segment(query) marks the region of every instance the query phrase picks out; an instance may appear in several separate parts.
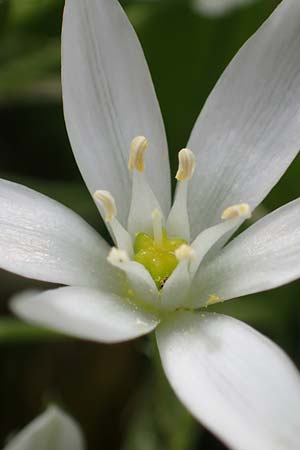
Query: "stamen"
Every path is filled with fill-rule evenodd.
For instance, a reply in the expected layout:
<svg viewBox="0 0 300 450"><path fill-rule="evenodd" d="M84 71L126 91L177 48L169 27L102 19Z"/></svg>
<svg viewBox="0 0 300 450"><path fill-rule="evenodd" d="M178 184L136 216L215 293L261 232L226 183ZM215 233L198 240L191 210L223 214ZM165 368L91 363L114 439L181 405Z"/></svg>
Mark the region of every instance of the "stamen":
<svg viewBox="0 0 300 450"><path fill-rule="evenodd" d="M148 147L148 143L147 139L143 136L138 136L133 139L133 140L131 144L131 148L130 153L128 165L129 170L136 170L140 172L144 172L144 154Z"/></svg>
<svg viewBox="0 0 300 450"><path fill-rule="evenodd" d="M167 230L170 235L176 236L180 236L189 242L190 238L190 230L187 206L188 181L192 178L196 165L196 159L194 153L188 149L183 149L178 153L179 165L176 178L180 183L177 183L175 199L167 221Z"/></svg>
<svg viewBox="0 0 300 450"><path fill-rule="evenodd" d="M154 241L157 245L161 245L163 237L163 236L162 215L160 211L161 210L156 209L152 212L152 216L153 232Z"/></svg>
<svg viewBox="0 0 300 450"><path fill-rule="evenodd" d="M178 260L179 261L183 261L185 260L190 261L195 260L196 256L195 251L189 246L185 244L183 244L176 250L175 251L175 255Z"/></svg>
<svg viewBox="0 0 300 450"><path fill-rule="evenodd" d="M94 193L94 199L101 204L105 214L105 221L110 222L115 218L117 214L117 210L115 201L112 195L111 195L109 191L101 190L99 190Z"/></svg>
<svg viewBox="0 0 300 450"><path fill-rule="evenodd" d="M226 208L222 214L221 219L225 220L229 220L234 219L239 217L241 218L245 218L247 219L251 217L251 210L249 204L245 203L234 205L233 206Z"/></svg>
<svg viewBox="0 0 300 450"><path fill-rule="evenodd" d="M189 149L185 148L180 151L178 155L179 163L179 165L178 170L176 175L176 179L181 182L183 181L190 180L193 176L196 165L196 159L194 153Z"/></svg>
<svg viewBox="0 0 300 450"><path fill-rule="evenodd" d="M126 251L118 249L114 247L110 250L108 257L107 256L107 261L114 266L118 266L123 264L126 263L130 262L130 259Z"/></svg>
<svg viewBox="0 0 300 450"><path fill-rule="evenodd" d="M94 198L101 206L103 210L104 214L104 219L108 224L108 228L113 239L115 244L121 249L126 250L131 257L133 254L132 241L131 237L128 232L116 218L117 213L117 209L115 201L113 197L109 191L101 190L97 190L94 194Z"/></svg>

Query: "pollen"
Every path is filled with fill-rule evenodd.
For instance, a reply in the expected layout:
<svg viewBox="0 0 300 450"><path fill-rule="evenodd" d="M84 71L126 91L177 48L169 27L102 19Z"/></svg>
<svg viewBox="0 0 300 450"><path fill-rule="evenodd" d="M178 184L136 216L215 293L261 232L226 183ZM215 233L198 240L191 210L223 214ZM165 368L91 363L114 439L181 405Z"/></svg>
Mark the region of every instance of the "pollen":
<svg viewBox="0 0 300 450"><path fill-rule="evenodd" d="M117 210L115 201L113 197L110 193L109 191L101 190L97 190L94 194L94 198L96 201L100 203L104 211L105 217L105 221L109 222L113 220L116 216L117 214Z"/></svg>
<svg viewBox="0 0 300 450"><path fill-rule="evenodd" d="M229 220L240 217L241 218L250 218L251 216L251 210L249 204L245 203L234 205L233 206L226 208L222 214L221 219L225 220Z"/></svg>
<svg viewBox="0 0 300 450"><path fill-rule="evenodd" d="M189 149L185 148L180 151L178 155L179 163L178 170L176 175L176 179L181 182L191 179L194 173L196 165L196 159L194 153Z"/></svg>
<svg viewBox="0 0 300 450"><path fill-rule="evenodd" d="M206 304L206 306L209 306L220 302L221 301L220 297L214 294L213 294L211 295L210 295Z"/></svg>
<svg viewBox="0 0 300 450"><path fill-rule="evenodd" d="M137 234L134 245L134 254L135 252L134 260L144 266L150 274L155 282L158 289L161 289L172 273L177 266L179 262L175 254L176 250L186 243L183 239L175 238L169 238L165 230L162 230L162 238L160 243L155 240L154 237L144 233Z"/></svg>
<svg viewBox="0 0 300 450"><path fill-rule="evenodd" d="M128 166L129 170L136 170L140 172L144 172L144 154L148 147L148 143L147 139L143 136L138 136L133 139L131 146L129 159Z"/></svg>

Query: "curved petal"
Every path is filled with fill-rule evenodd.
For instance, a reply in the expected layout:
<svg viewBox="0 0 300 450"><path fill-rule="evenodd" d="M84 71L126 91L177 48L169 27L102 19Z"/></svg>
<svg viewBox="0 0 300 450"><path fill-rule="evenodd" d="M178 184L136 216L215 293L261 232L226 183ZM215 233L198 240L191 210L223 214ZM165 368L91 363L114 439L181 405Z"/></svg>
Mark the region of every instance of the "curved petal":
<svg viewBox="0 0 300 450"><path fill-rule="evenodd" d="M231 448L237 450L251 450L255 449L274 450L295 450L299 449L300 433L300 377L298 371L284 353L272 342L245 324L230 317L214 314L176 313L173 318L159 327L157 331L158 344L163 366L170 383L180 399L191 412L197 418Z"/></svg>
<svg viewBox="0 0 300 450"><path fill-rule="evenodd" d="M159 306L159 297L157 288L153 279L147 269L141 264L134 261L130 261L130 262L120 265L120 269L123 270L127 277L128 282L138 300L142 302L155 307Z"/></svg>
<svg viewBox="0 0 300 450"><path fill-rule="evenodd" d="M27 292L18 295L13 298L10 305L13 312L25 321L39 325L73 336L98 342L111 343L126 341L149 333L159 324L155 317L140 310L136 306L116 295L103 292L98 290L81 287L64 287L37 294L36 292Z"/></svg>
<svg viewBox="0 0 300 450"><path fill-rule="evenodd" d="M179 308L184 306L190 290L191 284L191 277L189 269L190 261L184 260L179 263L172 274L167 280L160 293L161 299L161 308L168 310L175 310Z"/></svg>
<svg viewBox="0 0 300 450"><path fill-rule="evenodd" d="M300 198L273 212L254 224L227 245L218 257L201 267L195 277L193 287L193 299L191 305L196 306L202 306L210 295L217 295L222 301L249 294L274 288L292 281L300 277Z"/></svg>
<svg viewBox="0 0 300 450"><path fill-rule="evenodd" d="M239 52L216 85L196 123L188 145L198 156L199 164L190 185L189 196L189 207L192 215L191 220L192 236L217 223L221 213L229 205L245 202L249 203L252 210L260 203L278 181L297 154L300 147L299 129L300 125L300 60L299 56L300 40L300 2L296 0L283 0L275 12Z"/></svg>
<svg viewBox="0 0 300 450"><path fill-rule="evenodd" d="M146 171L155 194L160 200L166 214L170 203L170 183L168 157L166 139L161 115L149 72L142 50L135 33L117 0L67 0L64 14L62 44L62 74L64 109L67 128L74 154L82 174L92 195L98 189L105 189L110 191L116 199L120 219L125 226L130 204L130 175L128 169L128 163L130 144L133 138L140 135L146 136L150 144L146 160Z"/></svg>
<svg viewBox="0 0 300 450"><path fill-rule="evenodd" d="M11 439L7 446L5 446L4 450L47 450L51 449L60 450L84 450L85 446L84 439L80 430L76 422L56 407L50 407L42 414L33 421L19 433Z"/></svg>
<svg viewBox="0 0 300 450"><path fill-rule="evenodd" d="M244 6L250 4L254 0L194 0L193 3L194 9L202 14L210 16L220 16L229 12L230 12L236 8Z"/></svg>
<svg viewBox="0 0 300 450"><path fill-rule="evenodd" d="M0 180L0 267L23 276L45 281L63 284L100 286L110 288L115 282L115 273L113 268L107 263L106 259L109 249L107 244L83 219L66 207L47 197L21 185L4 180Z"/></svg>
<svg viewBox="0 0 300 450"><path fill-rule="evenodd" d="M192 247L195 252L195 260L191 262L190 272L192 276L194 276L201 263L207 254L212 250L221 239L224 240L228 234L241 225L244 219L237 217L239 218L230 219L222 222L201 232L193 242Z"/></svg>

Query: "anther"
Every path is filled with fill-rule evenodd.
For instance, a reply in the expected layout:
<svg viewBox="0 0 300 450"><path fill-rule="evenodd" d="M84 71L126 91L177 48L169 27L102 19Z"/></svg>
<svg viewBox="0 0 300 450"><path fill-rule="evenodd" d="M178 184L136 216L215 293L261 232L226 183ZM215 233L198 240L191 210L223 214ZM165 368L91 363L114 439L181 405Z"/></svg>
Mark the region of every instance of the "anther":
<svg viewBox="0 0 300 450"><path fill-rule="evenodd" d="M175 255L178 260L179 261L183 261L185 260L190 261L195 260L196 256L195 251L189 246L185 244L183 244L176 250L175 251Z"/></svg>
<svg viewBox="0 0 300 450"><path fill-rule="evenodd" d="M176 178L177 180L182 182L183 181L190 180L193 176L196 165L196 159L194 153L189 149L185 148L180 151L178 155L179 163L178 172L177 170Z"/></svg>
<svg viewBox="0 0 300 450"><path fill-rule="evenodd" d="M110 193L111 192L103 190L99 190L94 193L94 199L101 204L105 214L105 221L109 222L113 220L116 216L117 214L117 210L115 201L113 197Z"/></svg>
<svg viewBox="0 0 300 450"><path fill-rule="evenodd" d="M130 259L126 251L118 249L114 247L110 250L110 251L107 257L107 261L111 264L115 266L118 266L122 264L127 263L131 260Z"/></svg>
<svg viewBox="0 0 300 450"><path fill-rule="evenodd" d="M245 218L247 219L251 217L251 210L249 204L245 203L234 205L233 206L226 208L222 214L221 219L226 220L228 220L238 218Z"/></svg>
<svg viewBox="0 0 300 450"><path fill-rule="evenodd" d="M144 172L144 154L148 147L148 143L147 139L143 136L138 136L133 139L131 146L129 159L128 166L129 170L136 170L140 172Z"/></svg>
<svg viewBox="0 0 300 450"><path fill-rule="evenodd" d="M162 217L162 215L159 209L155 209L152 213L152 217L153 233L154 242L159 245L161 245L163 237Z"/></svg>

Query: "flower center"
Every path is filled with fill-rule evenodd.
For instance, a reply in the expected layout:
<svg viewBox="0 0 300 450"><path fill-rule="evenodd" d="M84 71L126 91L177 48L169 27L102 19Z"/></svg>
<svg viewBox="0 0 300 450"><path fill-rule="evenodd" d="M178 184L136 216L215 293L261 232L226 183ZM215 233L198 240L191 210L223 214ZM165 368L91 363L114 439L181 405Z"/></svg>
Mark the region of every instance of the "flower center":
<svg viewBox="0 0 300 450"><path fill-rule="evenodd" d="M224 222L211 227L211 229L203 231L190 245L191 239L187 204L188 184L193 176L196 165L196 159L194 154L190 149L184 148L178 154L179 164L176 176L177 184L175 197L173 205L167 217L164 216L157 199L148 183L144 173L144 155L148 146L148 140L142 136L138 136L132 140L129 158L128 168L132 173L132 195L127 224L127 230L117 218L117 207L113 196L107 190L99 190L94 193L94 199L100 205L102 216L107 223L110 232L115 244L109 253L107 259L110 264L125 272L127 278L126 289L128 284L134 297L146 304L165 300L165 296L170 294L170 288L173 295L179 289L180 295L185 296L202 260L210 249L221 237L241 224L243 219L251 217L251 210L249 205L244 203L231 206L224 211L221 217ZM215 293L208 297L206 305L221 301Z"/></svg>
<svg viewBox="0 0 300 450"><path fill-rule="evenodd" d="M144 266L149 272L155 282L158 289L161 289L174 270L177 266L179 261L175 254L176 250L186 243L183 239L177 238L169 238L166 231L163 229L161 242L155 241L155 238L145 233L141 233L137 234L134 244L134 260Z"/></svg>

